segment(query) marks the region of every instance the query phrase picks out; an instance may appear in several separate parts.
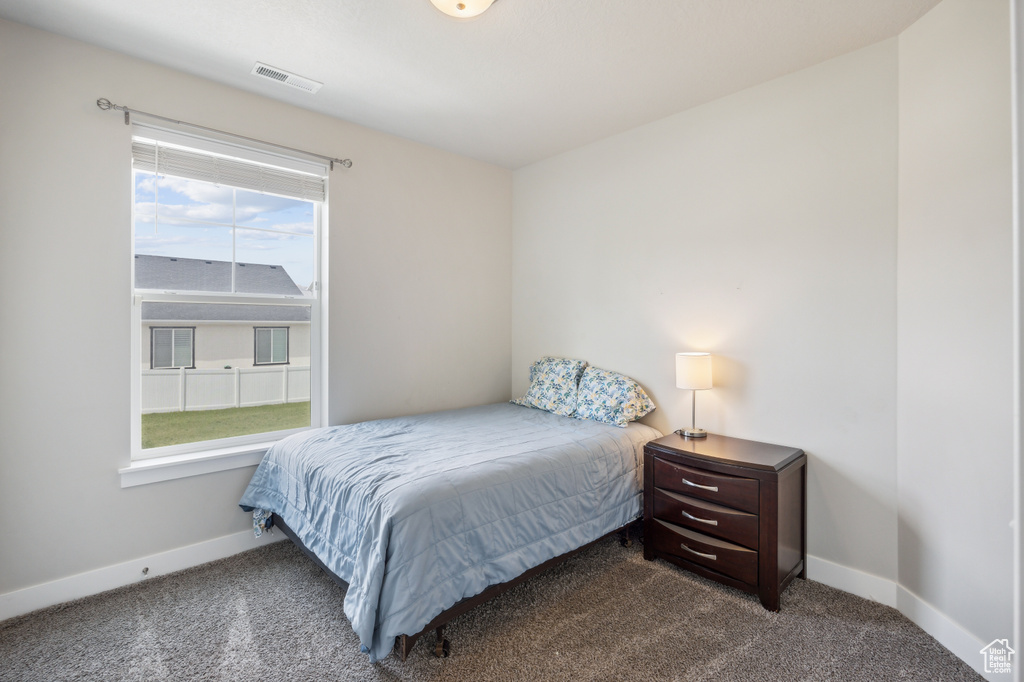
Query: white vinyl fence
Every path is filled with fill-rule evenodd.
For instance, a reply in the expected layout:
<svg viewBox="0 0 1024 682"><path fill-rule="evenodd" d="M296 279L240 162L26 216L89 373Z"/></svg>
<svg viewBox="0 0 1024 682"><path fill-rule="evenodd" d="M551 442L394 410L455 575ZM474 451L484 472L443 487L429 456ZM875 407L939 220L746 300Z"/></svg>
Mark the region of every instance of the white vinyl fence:
<svg viewBox="0 0 1024 682"><path fill-rule="evenodd" d="M282 365L281 366L206 370L200 369L158 370L143 370L141 378L141 413L220 409L306 401L310 400L310 367Z"/></svg>

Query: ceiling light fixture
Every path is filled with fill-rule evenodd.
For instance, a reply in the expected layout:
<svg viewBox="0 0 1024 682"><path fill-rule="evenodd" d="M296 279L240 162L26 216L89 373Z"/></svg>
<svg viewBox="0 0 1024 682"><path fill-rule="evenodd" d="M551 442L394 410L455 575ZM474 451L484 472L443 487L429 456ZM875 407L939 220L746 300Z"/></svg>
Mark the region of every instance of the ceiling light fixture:
<svg viewBox="0 0 1024 682"><path fill-rule="evenodd" d="M488 9L495 0L431 0L431 3L440 11L450 16L458 18L470 18L478 16Z"/></svg>

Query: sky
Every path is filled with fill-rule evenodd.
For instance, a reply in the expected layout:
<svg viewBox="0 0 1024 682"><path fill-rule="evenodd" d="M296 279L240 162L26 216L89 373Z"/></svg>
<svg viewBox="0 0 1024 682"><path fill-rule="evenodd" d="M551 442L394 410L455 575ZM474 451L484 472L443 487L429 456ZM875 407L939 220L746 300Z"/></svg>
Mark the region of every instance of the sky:
<svg viewBox="0 0 1024 682"><path fill-rule="evenodd" d="M306 288L314 279L315 246L314 231L314 203L218 185L212 183L161 175L158 184L154 173L135 171L135 253L140 254L228 261L240 262L283 266L299 288Z"/></svg>

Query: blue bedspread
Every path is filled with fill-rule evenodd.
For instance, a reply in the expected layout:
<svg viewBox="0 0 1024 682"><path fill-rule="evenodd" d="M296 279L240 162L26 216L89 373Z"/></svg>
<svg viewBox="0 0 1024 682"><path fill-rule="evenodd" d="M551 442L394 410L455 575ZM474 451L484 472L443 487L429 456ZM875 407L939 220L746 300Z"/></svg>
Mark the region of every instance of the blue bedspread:
<svg viewBox="0 0 1024 682"><path fill-rule="evenodd" d="M545 561L587 543L635 519L641 511L642 444L662 434L637 422L624 429L504 403L459 410L318 429L285 438L268 451L239 503L245 509L262 508L277 513L322 562L349 584L343 608L371 661L389 654L396 635L417 633L438 614L464 598L474 596L492 584L504 582Z"/></svg>

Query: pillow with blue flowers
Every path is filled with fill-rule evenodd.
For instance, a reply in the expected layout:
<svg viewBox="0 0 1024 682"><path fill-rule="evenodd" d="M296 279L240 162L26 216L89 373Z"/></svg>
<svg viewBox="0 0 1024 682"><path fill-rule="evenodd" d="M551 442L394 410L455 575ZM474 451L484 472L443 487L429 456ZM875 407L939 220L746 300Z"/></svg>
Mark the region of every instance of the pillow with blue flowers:
<svg viewBox="0 0 1024 682"><path fill-rule="evenodd" d="M624 428L631 421L641 418L655 409L654 403L642 388L635 381L623 375L594 367L587 367L580 379L575 417L603 422Z"/></svg>
<svg viewBox="0 0 1024 682"><path fill-rule="evenodd" d="M526 394L521 398L510 401L515 404L546 410L562 416L571 416L576 409L578 381L586 365L586 361L563 358L544 357L531 365L531 384Z"/></svg>

